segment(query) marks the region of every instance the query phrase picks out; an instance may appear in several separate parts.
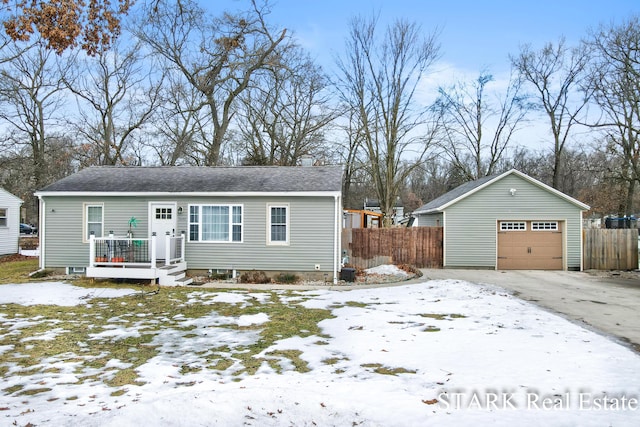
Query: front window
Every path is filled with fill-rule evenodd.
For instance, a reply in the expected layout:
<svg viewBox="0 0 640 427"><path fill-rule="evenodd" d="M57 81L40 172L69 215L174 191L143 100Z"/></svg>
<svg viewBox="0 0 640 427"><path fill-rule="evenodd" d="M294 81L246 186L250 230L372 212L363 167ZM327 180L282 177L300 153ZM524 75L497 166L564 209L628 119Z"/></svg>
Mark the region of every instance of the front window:
<svg viewBox="0 0 640 427"><path fill-rule="evenodd" d="M5 208L0 208L0 227L6 227L7 225L7 209Z"/></svg>
<svg viewBox="0 0 640 427"><path fill-rule="evenodd" d="M242 242L242 205L191 205L189 208L189 240L194 241L217 242Z"/></svg>
<svg viewBox="0 0 640 427"><path fill-rule="evenodd" d="M95 237L103 237L103 205L97 205L85 204L85 238L88 242L92 231Z"/></svg>
<svg viewBox="0 0 640 427"><path fill-rule="evenodd" d="M269 220L268 243L274 245L287 245L289 242L289 209L287 205L275 206L270 205L268 213Z"/></svg>

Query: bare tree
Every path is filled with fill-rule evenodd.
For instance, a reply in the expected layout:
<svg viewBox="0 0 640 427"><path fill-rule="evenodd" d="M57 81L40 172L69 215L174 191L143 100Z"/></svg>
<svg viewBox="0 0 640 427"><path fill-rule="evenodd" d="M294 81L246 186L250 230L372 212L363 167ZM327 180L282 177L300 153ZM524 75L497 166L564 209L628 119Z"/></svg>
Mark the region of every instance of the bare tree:
<svg viewBox="0 0 640 427"><path fill-rule="evenodd" d="M385 216L385 224L389 225L395 203L406 178L414 167L423 161L431 145L435 129L427 127L427 109L419 107L416 98L416 89L429 68L438 56L439 49L434 33L425 37L417 24L402 20L397 21L388 27L382 38L378 36L376 19L354 18L351 22L344 58L338 59L339 77L339 89L343 103L348 107L357 124L351 129L360 134L351 138L361 140L368 162L365 166L373 181L382 212ZM415 162L408 164L405 158L413 154Z"/></svg>
<svg viewBox="0 0 640 427"><path fill-rule="evenodd" d="M440 144L454 166L468 181L494 174L514 134L522 123L528 110L527 97L522 94L520 80L510 75L505 94L501 96L497 95L495 100L488 99L486 91L488 84L495 80L491 74L483 72L472 84L460 83L448 89L439 88L439 96L434 107L442 121L443 135Z"/></svg>
<svg viewBox="0 0 640 427"><path fill-rule="evenodd" d="M7 125L8 137L4 139L4 145L16 148L27 147L33 168L33 188L38 189L49 183L50 165L45 161L49 148L49 137L61 122L62 114L64 84L61 77L68 69L70 63L63 58L56 57L46 46L44 42L37 41L25 50L14 44L8 47L10 59L4 63L0 72L0 119Z"/></svg>
<svg viewBox="0 0 640 427"><path fill-rule="evenodd" d="M419 167L414 169L408 178L407 183L407 191L415 195L416 198L425 203L435 199L458 185L457 183L451 182L452 176L451 169L452 165L443 157L439 157L433 161L424 163Z"/></svg>
<svg viewBox="0 0 640 427"><path fill-rule="evenodd" d="M31 154L31 148L27 145L21 145L0 156L0 187L4 188L24 201L23 207L25 211L23 222L38 223L38 199L32 194L39 188L35 187L33 178L36 173ZM44 181L49 183L63 178L77 171L77 165L75 154L76 145L69 137L61 134L47 133L47 147L44 158L47 174Z"/></svg>
<svg viewBox="0 0 640 427"><path fill-rule="evenodd" d="M28 218L36 223L38 215L38 204L32 193L59 177L59 165L52 161L58 155L60 136L64 99L63 91L65 87L59 74L65 72L69 64L66 58L58 57L48 49L43 41L39 40L26 47L21 44L8 44L2 52L6 59L0 69L0 123L4 123L5 137L0 140L0 151L5 159L19 159L23 164L17 169L25 173L20 179L23 184L18 190L24 199Z"/></svg>
<svg viewBox="0 0 640 427"><path fill-rule="evenodd" d="M157 108L160 99L159 94L162 78L149 63L145 63L138 43L123 49L116 43L111 51L102 51L94 58L87 58L76 71L75 75L65 78L66 85L79 99L79 118L73 126L82 139L81 152L84 158L81 162L86 165L109 165L137 163L133 145L136 132L142 128Z"/></svg>
<svg viewBox="0 0 640 427"><path fill-rule="evenodd" d="M145 145L154 153L157 161L160 165L200 164L199 160L205 156L199 149L204 146L211 127L211 120L209 115L201 108L202 96L198 90L184 81L180 75L167 69L167 73L162 90L162 99L155 118L151 124L152 129L149 133L150 137Z"/></svg>
<svg viewBox="0 0 640 427"><path fill-rule="evenodd" d="M363 133L358 127L360 123L356 118L355 110L347 108L346 124L340 126L341 133L344 137L340 151L341 155L341 162L344 166L343 185L342 190L343 206L353 208L361 208L366 194L358 199L359 194L352 194L352 188L359 184L357 180L362 174L363 165L367 163L361 158L363 154Z"/></svg>
<svg viewBox="0 0 640 427"><path fill-rule="evenodd" d="M173 4L163 0L158 0L145 15L149 17L148 25L139 24L142 30L136 31L137 36L151 47L153 51L164 58L193 87L202 95L201 108L207 108L211 121L211 135L202 141L204 157L201 161L206 165L219 164L223 142L233 118L238 97L249 85L255 74L262 70L279 66L277 48L285 40L286 30L279 31L274 34L265 21L268 7L252 1L252 9L243 14L225 14L218 18L211 17L192 0L181 1Z"/></svg>
<svg viewBox="0 0 640 427"><path fill-rule="evenodd" d="M601 117L592 125L605 133L604 140L610 149L618 152L621 158L618 179L627 183L625 203L620 208L619 214L633 214L633 203L636 184L640 176L640 48L640 22L638 16L634 16L619 25L603 26L591 34L588 43L593 49L593 57L589 74L587 90L593 91L593 98L601 113Z"/></svg>
<svg viewBox="0 0 640 427"><path fill-rule="evenodd" d="M590 212L602 216L617 214L623 215L627 202L627 193L628 181L620 179L621 172L619 167L626 162L621 161L618 150L611 150L601 149L587 153L587 166L584 171L588 174L579 177L581 186L575 196L586 203L591 207Z"/></svg>
<svg viewBox="0 0 640 427"><path fill-rule="evenodd" d="M296 165L303 156L321 157L326 151L325 131L336 116L336 110L331 104L330 94L327 89L330 82L319 67L298 46L292 46L283 53L280 59L282 66L261 74L249 88L241 95L242 105L240 115L242 119L238 121L239 133L246 155L244 164Z"/></svg>
<svg viewBox="0 0 640 427"><path fill-rule="evenodd" d="M589 58L588 51L583 45L573 48L568 47L564 38L561 38L557 44L549 43L539 50L535 50L529 45L522 46L519 55L510 59L522 78L528 82L535 90L537 101L537 106L542 109L548 118L553 139L553 175L551 185L555 188L561 190L560 183L562 157L565 147L574 125L578 124L580 117L589 101L589 91L579 92Z"/></svg>

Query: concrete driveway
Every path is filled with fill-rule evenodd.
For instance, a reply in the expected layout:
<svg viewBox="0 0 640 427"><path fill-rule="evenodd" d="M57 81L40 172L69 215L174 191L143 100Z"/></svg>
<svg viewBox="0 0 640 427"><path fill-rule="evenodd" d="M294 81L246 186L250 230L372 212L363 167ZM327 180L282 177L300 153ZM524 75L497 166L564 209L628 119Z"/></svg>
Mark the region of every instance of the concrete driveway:
<svg viewBox="0 0 640 427"><path fill-rule="evenodd" d="M510 291L517 297L543 307L590 328L618 338L640 352L640 272L624 272L617 275L606 272L589 273L585 272L543 271L505 271L483 270L423 269L423 279L456 279L476 283L497 285Z"/></svg>

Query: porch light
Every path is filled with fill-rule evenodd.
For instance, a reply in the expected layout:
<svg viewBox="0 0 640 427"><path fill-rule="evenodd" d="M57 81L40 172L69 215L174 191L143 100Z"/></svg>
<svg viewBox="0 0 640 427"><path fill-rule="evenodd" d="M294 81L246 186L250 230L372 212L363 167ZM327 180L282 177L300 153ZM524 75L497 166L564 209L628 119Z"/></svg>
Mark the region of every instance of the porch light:
<svg viewBox="0 0 640 427"><path fill-rule="evenodd" d="M509 191L511 195L511 196L515 196L517 190L515 188L511 188Z"/></svg>
<svg viewBox="0 0 640 427"><path fill-rule="evenodd" d="M179 206L181 207L178 207L177 212L180 216L183 212L183 207Z"/></svg>

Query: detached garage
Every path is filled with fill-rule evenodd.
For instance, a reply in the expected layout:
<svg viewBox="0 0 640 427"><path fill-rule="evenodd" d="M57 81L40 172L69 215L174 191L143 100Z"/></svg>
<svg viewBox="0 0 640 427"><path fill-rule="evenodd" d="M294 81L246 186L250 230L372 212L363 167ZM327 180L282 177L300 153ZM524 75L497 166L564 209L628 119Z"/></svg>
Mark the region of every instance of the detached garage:
<svg viewBox="0 0 640 427"><path fill-rule="evenodd" d="M502 174L483 178L462 185L417 209L413 214L414 218L413 226L443 226L444 253L443 266L447 268L472 268L544 270L582 270L582 213L590 207L516 170L512 169Z"/></svg>

